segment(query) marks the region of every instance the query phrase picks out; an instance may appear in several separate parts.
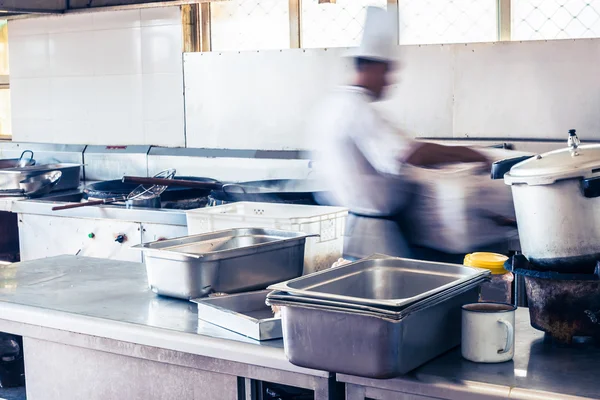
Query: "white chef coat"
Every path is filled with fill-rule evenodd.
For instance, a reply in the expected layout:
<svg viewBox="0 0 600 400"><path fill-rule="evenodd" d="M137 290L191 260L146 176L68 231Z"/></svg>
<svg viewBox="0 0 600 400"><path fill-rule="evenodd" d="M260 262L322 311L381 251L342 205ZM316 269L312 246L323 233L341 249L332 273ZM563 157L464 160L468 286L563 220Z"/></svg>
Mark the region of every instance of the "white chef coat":
<svg viewBox="0 0 600 400"><path fill-rule="evenodd" d="M309 133L312 138L312 145L315 150L313 157L320 177L328 188L332 197L327 201L334 204L347 207L354 213L371 216L394 216L405 206L408 195L407 182L402 173L403 160L414 148L416 142L404 136L381 116L373 106L373 96L365 88L346 86L338 89L319 106L309 125Z"/></svg>

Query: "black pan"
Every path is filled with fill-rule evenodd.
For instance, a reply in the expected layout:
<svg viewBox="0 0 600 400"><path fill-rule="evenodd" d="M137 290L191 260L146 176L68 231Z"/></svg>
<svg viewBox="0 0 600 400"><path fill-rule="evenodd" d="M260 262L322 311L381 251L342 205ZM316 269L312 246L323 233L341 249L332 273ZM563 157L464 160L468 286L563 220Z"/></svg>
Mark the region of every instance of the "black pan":
<svg viewBox="0 0 600 400"><path fill-rule="evenodd" d="M120 180L109 180L87 185L83 192L86 199L104 199L125 196L135 189L139 185L134 183L124 183ZM210 194L210 190L185 188L177 187L169 187L161 195L161 201L175 201L193 198L199 198L206 197ZM187 180L201 182L216 183L216 180L210 178L181 176L173 177L173 179Z"/></svg>
<svg viewBox="0 0 600 400"><path fill-rule="evenodd" d="M221 191L211 191L210 196L217 204L235 202L262 202L313 205L318 204L315 200L315 194L324 193L323 187L313 180L299 180L290 179L288 180L269 180L245 182L234 184L226 184Z"/></svg>

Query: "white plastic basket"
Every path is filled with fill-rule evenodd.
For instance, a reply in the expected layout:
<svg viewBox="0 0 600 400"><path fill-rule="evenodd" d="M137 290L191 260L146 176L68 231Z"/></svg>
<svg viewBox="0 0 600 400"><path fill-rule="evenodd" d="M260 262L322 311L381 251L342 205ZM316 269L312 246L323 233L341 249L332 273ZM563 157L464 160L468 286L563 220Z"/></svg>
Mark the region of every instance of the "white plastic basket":
<svg viewBox="0 0 600 400"><path fill-rule="evenodd" d="M337 207L313 206L271 203L238 202L219 206L186 211L188 232L191 235L235 228L253 227L264 228L270 228L293 231L299 231L310 234L318 234L319 237L307 238L304 265L304 274L315 272L328 268L342 256L346 221L349 209Z"/></svg>

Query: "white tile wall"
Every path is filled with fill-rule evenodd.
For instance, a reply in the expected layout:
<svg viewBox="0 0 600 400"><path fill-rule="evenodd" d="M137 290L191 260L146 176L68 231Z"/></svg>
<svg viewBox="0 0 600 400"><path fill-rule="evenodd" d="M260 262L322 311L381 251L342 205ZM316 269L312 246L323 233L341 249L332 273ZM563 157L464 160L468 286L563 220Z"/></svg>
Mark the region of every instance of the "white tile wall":
<svg viewBox="0 0 600 400"><path fill-rule="evenodd" d="M179 6L138 10L101 12L54 17L45 17L10 21L9 32L13 129L14 141L98 144L146 144L166 146L181 146L185 145L182 51L182 26Z"/></svg>

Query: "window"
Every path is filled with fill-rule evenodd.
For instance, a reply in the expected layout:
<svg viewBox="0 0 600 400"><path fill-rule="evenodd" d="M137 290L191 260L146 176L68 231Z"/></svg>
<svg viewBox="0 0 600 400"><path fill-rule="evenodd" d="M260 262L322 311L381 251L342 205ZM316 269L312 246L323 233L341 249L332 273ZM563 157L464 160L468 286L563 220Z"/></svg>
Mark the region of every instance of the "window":
<svg viewBox="0 0 600 400"><path fill-rule="evenodd" d="M11 133L10 116L10 101L9 78L8 49L8 25L6 20L0 20L0 138L10 137Z"/></svg>
<svg viewBox="0 0 600 400"><path fill-rule="evenodd" d="M402 0L398 1L399 9L400 44L460 43L473 42L492 42L498 39L497 16L497 0L455 0L451 1L445 0Z"/></svg>
<svg viewBox="0 0 600 400"><path fill-rule="evenodd" d="M600 0L511 0L511 30L512 40L570 39L600 37Z"/></svg>
<svg viewBox="0 0 600 400"><path fill-rule="evenodd" d="M587 38L600 37L600 0L322 0L231 0L226 2L210 2L210 12L203 16L203 26L208 26L207 35L214 51L237 50L283 49L299 46L306 48L351 47L358 45L362 34L366 6L389 7L390 3L398 6L399 43L407 45L484 42L493 42L501 40L538 40Z"/></svg>
<svg viewBox="0 0 600 400"><path fill-rule="evenodd" d="M387 6L387 0L338 0L334 3L325 3L321 4L317 1L306 0L301 2L301 43L303 48L326 47L351 47L359 45L362 34L366 7L371 6L376 6L384 8Z"/></svg>
<svg viewBox="0 0 600 400"><path fill-rule="evenodd" d="M211 42L213 51L239 50L283 49L290 47L289 11L288 0L233 0L225 2L215 2L210 4Z"/></svg>

